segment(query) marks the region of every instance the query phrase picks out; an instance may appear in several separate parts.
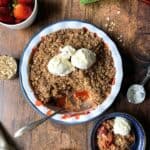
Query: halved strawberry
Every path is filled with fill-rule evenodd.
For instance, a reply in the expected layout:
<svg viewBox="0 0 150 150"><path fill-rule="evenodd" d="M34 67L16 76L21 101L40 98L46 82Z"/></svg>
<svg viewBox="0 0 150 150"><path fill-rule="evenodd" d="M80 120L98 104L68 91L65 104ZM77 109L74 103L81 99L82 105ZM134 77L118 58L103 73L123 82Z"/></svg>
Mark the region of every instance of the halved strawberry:
<svg viewBox="0 0 150 150"><path fill-rule="evenodd" d="M0 0L0 6L8 6L8 5L10 1L11 0Z"/></svg>
<svg viewBox="0 0 150 150"><path fill-rule="evenodd" d="M9 16L10 14L10 9L7 7L0 7L0 15L3 16L1 15Z"/></svg>
<svg viewBox="0 0 150 150"><path fill-rule="evenodd" d="M13 12L15 18L18 19L22 20L26 19L30 16L32 12L32 8L26 5L22 4L17 4L14 9Z"/></svg>
<svg viewBox="0 0 150 150"><path fill-rule="evenodd" d="M21 4L32 4L33 2L33 0L18 0L17 2Z"/></svg>
<svg viewBox="0 0 150 150"><path fill-rule="evenodd" d="M15 22L17 24L23 21L19 19L16 19Z"/></svg>
<svg viewBox="0 0 150 150"><path fill-rule="evenodd" d="M9 24L14 24L15 22L15 20L13 16L0 16L0 22L6 23Z"/></svg>

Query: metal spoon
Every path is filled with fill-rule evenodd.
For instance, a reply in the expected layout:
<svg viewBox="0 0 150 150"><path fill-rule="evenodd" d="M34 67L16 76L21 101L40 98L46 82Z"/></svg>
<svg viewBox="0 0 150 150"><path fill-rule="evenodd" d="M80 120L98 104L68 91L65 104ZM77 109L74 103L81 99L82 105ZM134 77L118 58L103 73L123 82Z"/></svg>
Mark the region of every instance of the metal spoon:
<svg viewBox="0 0 150 150"><path fill-rule="evenodd" d="M61 113L68 111L64 108L60 108L53 106L48 106L50 107L54 110L56 111L52 114L48 116L44 117L43 118L36 121L34 121L22 127L18 130L15 132L14 137L17 138L21 136L27 132L32 130L37 127L41 124L48 120L48 119L61 112L63 112ZM72 103L71 104L75 105L75 103L73 103L73 99L71 99L70 101L70 98L69 97L70 102Z"/></svg>
<svg viewBox="0 0 150 150"><path fill-rule="evenodd" d="M144 79L143 80L140 84L134 84L130 86L127 92L127 97L129 102L134 104L138 104L143 102L145 98L146 94L144 87L144 86L146 83L150 78L150 66L148 66L147 73Z"/></svg>
<svg viewBox="0 0 150 150"><path fill-rule="evenodd" d="M14 137L17 138L21 136L28 131L30 131L38 126L53 116L62 111L64 111L64 108L62 108L56 111L52 114L43 118L36 121L34 121L24 126L15 132Z"/></svg>
<svg viewBox="0 0 150 150"><path fill-rule="evenodd" d="M59 109L56 107L50 106L51 108L57 110L52 114L36 121L34 121L24 126L15 132L14 137L17 138L21 136L25 133L32 130L37 127L41 124L43 123L50 118L58 113L61 113L59 112L63 113L68 111L71 112L71 110L68 110L64 108L59 108ZM77 104L76 103L72 96L70 96L66 99L69 100L74 107L76 107ZM81 107L80 111L82 111L88 109L87 107Z"/></svg>

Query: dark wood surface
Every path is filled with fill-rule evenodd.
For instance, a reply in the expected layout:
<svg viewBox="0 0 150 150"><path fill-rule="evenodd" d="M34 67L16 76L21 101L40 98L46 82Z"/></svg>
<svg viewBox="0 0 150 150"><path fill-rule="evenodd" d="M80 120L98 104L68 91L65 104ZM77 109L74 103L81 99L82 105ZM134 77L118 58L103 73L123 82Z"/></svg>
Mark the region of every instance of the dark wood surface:
<svg viewBox="0 0 150 150"><path fill-rule="evenodd" d="M56 21L64 19L79 19L88 21L98 26L111 36L118 46L122 57L124 69L124 78L121 90L114 103L106 113L115 112L126 112L136 117L141 123L146 131L147 139L147 149L150 149L150 82L145 86L147 93L146 99L143 104L135 105L127 103L126 93L128 86L133 83L141 81L146 72L147 67L150 63L150 6L147 5L137 0L102 0L97 3L85 6L79 4L79 0L39 0L39 12L36 20L32 26L26 29L17 31L8 29L4 27L0 26L0 54L5 54L13 56L19 60L24 47L33 35L45 26ZM70 126L65 126L47 121L36 129L20 138L16 140L20 148L26 150L49 150L53 149L58 150L66 149L77 150L89 150L90 148L89 142L90 138L90 133L95 121L90 122L82 125ZM40 115L33 110L25 100L20 89L18 77L14 80L8 81L0 81L0 121L5 127L11 135L19 128L30 121L36 120L40 118Z"/></svg>

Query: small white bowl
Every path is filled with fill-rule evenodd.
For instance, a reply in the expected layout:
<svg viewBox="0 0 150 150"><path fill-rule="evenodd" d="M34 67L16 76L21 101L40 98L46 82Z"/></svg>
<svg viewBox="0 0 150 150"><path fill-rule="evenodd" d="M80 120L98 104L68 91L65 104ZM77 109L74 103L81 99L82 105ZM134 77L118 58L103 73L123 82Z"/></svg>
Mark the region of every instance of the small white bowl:
<svg viewBox="0 0 150 150"><path fill-rule="evenodd" d="M8 24L0 22L0 25L7 27L11 29L16 29L17 30L26 28L30 26L34 21L36 17L38 10L38 0L34 0L35 2L34 3L34 7L31 15L25 20L20 23L16 24Z"/></svg>

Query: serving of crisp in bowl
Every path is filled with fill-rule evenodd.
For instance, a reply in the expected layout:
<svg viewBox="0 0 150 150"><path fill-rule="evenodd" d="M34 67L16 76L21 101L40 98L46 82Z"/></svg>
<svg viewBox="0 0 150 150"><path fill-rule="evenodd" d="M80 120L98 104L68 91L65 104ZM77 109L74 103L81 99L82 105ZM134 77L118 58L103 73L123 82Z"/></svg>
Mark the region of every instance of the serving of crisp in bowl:
<svg viewBox="0 0 150 150"><path fill-rule="evenodd" d="M92 150L137 150L145 150L146 143L146 139L145 132L142 126L138 120L132 116L128 114L124 113L116 112L115 113L107 114L100 116L99 119L94 126L92 130L90 138L91 138L90 143L91 141L91 146Z"/></svg>
<svg viewBox="0 0 150 150"><path fill-rule="evenodd" d="M76 124L89 121L103 113L114 101L120 89L123 75L122 64L121 58L117 48L113 41L102 31L93 25L82 21L72 20L63 21L50 25L42 30L33 37L27 45L22 55L20 63L20 84L27 101L32 105L34 109L44 115L50 115L55 111L48 107L48 105L52 105L66 109L71 111L64 114L57 114L51 119L61 123L70 124ZM75 102L74 106L69 99L72 98ZM81 107L88 108L81 111Z"/></svg>

